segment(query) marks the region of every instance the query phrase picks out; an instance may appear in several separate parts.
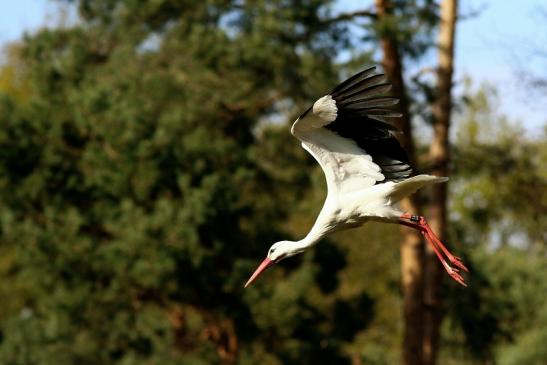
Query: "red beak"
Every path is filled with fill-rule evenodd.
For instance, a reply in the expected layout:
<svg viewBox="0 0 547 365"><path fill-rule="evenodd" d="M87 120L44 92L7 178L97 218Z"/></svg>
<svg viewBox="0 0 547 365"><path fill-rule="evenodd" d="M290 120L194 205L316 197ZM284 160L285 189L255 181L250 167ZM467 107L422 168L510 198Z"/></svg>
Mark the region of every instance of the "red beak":
<svg viewBox="0 0 547 365"><path fill-rule="evenodd" d="M258 277L260 275L268 268L274 264L272 260L267 257L266 257L252 275L245 285L245 288L255 281Z"/></svg>

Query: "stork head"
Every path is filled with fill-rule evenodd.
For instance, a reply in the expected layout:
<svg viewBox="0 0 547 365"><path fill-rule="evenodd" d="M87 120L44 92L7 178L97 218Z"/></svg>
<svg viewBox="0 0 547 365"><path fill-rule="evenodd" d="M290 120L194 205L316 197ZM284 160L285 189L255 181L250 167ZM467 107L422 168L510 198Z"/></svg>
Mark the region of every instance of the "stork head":
<svg viewBox="0 0 547 365"><path fill-rule="evenodd" d="M297 254L302 252L302 248L298 247L296 242L288 241L280 241L273 244L270 248L266 257L258 267L252 275L245 285L245 287L249 286L253 282L268 268L274 264L286 258Z"/></svg>

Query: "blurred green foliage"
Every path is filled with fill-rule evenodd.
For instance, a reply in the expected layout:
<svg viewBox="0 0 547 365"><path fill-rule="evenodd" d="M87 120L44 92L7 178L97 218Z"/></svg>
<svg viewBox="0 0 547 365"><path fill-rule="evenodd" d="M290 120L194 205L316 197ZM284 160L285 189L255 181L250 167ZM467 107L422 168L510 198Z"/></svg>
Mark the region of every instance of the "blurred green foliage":
<svg viewBox="0 0 547 365"><path fill-rule="evenodd" d="M282 263L245 291L243 284L273 241L302 236L312 224L325 196L323 173L290 135L285 121L337 82L339 75L370 62L373 46L351 54L345 66L336 59L351 49L345 22L330 22L330 0L229 2L80 0L77 4L82 21L75 26L41 30L13 48L0 76L0 363L5 364L358 364L394 364L400 359L401 326L397 228L373 223L364 228L341 233L318 245L313 251ZM457 128L452 189L453 235L473 266L469 291L448 285L442 364L488 363L494 359L501 364L544 364L547 334L545 242L545 136L532 141L495 113L490 92L473 95ZM395 2L407 25L399 35L412 58L424 52L435 21L433 2ZM368 28L370 44L374 46L377 32L390 30L389 23Z"/></svg>

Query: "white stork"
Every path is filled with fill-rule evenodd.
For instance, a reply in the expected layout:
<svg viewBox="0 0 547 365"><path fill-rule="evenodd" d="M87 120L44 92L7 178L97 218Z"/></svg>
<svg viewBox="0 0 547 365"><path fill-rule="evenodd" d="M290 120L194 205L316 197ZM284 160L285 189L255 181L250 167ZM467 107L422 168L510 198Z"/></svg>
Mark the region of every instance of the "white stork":
<svg viewBox="0 0 547 365"><path fill-rule="evenodd" d="M327 182L328 192L324 205L308 235L299 241L280 241L271 246L266 257L246 283L245 288L269 267L285 258L301 253L327 235L333 232L359 226L371 220L405 225L420 231L429 243L449 275L460 284L466 285L458 269L468 271L459 258L453 255L442 243L431 229L424 217L408 214L396 207L397 202L421 188L436 183L446 182L449 178L426 175L411 176L412 171L406 154L393 134L397 129L387 122L402 115L392 108L399 100L386 94L392 87L385 80L384 75L375 73L375 66L357 74L343 82L326 95L320 98L293 123L291 133L301 141L301 146L315 158L323 170Z"/></svg>

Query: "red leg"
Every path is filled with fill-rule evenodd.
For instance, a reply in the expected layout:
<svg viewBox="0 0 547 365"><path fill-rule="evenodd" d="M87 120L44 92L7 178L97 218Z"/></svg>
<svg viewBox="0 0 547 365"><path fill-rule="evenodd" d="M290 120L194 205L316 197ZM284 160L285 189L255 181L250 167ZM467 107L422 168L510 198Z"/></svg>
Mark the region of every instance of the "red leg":
<svg viewBox="0 0 547 365"><path fill-rule="evenodd" d="M441 262L447 272L453 279L459 283L464 286L467 286L463 278L459 273L459 270L450 266L444 259L441 254L438 247L434 244L432 239L427 232L421 232L431 245L436 255Z"/></svg>
<svg viewBox="0 0 547 365"><path fill-rule="evenodd" d="M410 222L403 220L399 222L400 224L414 228L420 231L424 236L433 249L445 269L451 277L462 285L466 286L462 278L458 273L458 269L451 267L446 261L440 251L442 251L451 263L463 270L468 271L461 261L461 259L453 255L441 242L428 225L424 217L417 216L413 216L409 214L403 214L400 218L410 220Z"/></svg>
<svg viewBox="0 0 547 365"><path fill-rule="evenodd" d="M452 264L469 273L469 271L462 262L460 258L452 254L443 244L435 234L430 227L424 217L420 217L420 223L427 231L433 240L435 240L438 246L449 260Z"/></svg>

